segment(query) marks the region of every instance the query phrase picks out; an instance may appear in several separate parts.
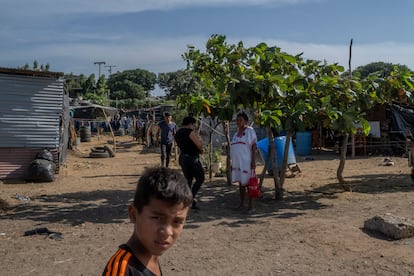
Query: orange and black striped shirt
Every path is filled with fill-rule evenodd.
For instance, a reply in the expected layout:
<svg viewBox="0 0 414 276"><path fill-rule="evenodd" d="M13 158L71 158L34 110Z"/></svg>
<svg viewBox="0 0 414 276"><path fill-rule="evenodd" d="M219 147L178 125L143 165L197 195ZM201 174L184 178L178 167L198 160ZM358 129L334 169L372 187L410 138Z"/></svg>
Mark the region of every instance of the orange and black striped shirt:
<svg viewBox="0 0 414 276"><path fill-rule="evenodd" d="M122 244L119 248L117 252L111 257L106 266L102 276L156 276L152 272L145 267L136 257L131 250L126 244Z"/></svg>

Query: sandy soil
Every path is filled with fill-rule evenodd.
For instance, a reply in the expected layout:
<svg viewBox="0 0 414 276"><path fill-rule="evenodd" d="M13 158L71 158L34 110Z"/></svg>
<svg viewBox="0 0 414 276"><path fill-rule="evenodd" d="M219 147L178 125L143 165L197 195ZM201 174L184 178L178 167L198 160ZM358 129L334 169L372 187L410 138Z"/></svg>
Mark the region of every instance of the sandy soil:
<svg viewBox="0 0 414 276"><path fill-rule="evenodd" d="M414 220L414 186L409 174L407 159L394 157L395 166L382 166L383 156L347 159L344 175L347 180L352 182L354 192L346 192L337 184L336 175L339 156L334 154L315 154L310 158L296 158L303 173L286 180L284 201L273 200L273 179L267 176L264 182L264 197L257 202L257 214L247 215L233 209L238 203L238 189L236 185L228 186L222 178L207 179L201 190L200 211L190 213L185 229L177 244L160 259L164 275L409 275L414 273L414 238L394 241L375 233L366 232L363 228L364 221L378 214L389 213ZM91 146L107 144L111 137L93 138L91 142L80 144L76 151L71 152L56 181L49 183L0 183L0 198L7 202L10 209L0 212L0 275L100 275L108 259L116 250L117 246L128 239L133 229L127 218L127 207L132 197L137 180L145 167L159 164L159 156L157 152L147 150L128 136L118 137L119 144L115 158L87 158ZM50 231L62 232L60 241L44 235L23 236L24 231L46 226ZM16 198L16 194L29 197L30 201Z"/></svg>

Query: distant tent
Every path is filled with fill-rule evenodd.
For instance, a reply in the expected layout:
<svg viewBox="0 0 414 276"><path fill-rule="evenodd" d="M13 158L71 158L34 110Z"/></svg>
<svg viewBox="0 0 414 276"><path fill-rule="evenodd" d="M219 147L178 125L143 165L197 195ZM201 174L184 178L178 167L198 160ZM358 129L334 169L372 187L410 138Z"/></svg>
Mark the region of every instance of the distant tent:
<svg viewBox="0 0 414 276"><path fill-rule="evenodd" d="M401 139L406 140L407 138L408 131L410 131L412 135L413 133L414 135L414 107L405 106L405 107L400 106L395 104L394 103L391 107L391 112L390 116L391 122L391 132L393 133Z"/></svg>
<svg viewBox="0 0 414 276"><path fill-rule="evenodd" d="M118 114L118 108L100 106L100 105L90 103L86 102L84 102L79 105L70 106L71 111L73 119L90 120L97 120L101 119L102 120L106 119L106 117L112 117Z"/></svg>
<svg viewBox="0 0 414 276"><path fill-rule="evenodd" d="M116 108L100 106L101 105L94 104L87 102L82 102L78 105L70 106L71 114L74 121L78 121L85 122L88 124L95 122L105 121L109 123L110 119L108 118L113 117L119 114L119 110ZM116 152L116 145L115 136L111 124L108 124L113 140L114 146L113 151Z"/></svg>

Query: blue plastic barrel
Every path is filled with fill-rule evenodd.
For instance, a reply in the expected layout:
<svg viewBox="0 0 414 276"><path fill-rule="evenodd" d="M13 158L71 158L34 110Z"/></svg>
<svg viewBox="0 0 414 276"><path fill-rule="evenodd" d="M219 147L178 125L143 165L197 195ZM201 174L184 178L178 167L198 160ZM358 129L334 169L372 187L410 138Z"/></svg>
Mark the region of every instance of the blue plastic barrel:
<svg viewBox="0 0 414 276"><path fill-rule="evenodd" d="M284 154L284 149L286 140L286 136L279 136L274 138L274 141L276 149L276 157L278 165L278 168L281 168L282 163ZM264 159L267 160L269 142L268 138L265 138L259 141L258 141L257 145L262 154ZM293 146L292 140L290 140L288 153L287 164L296 164L296 160L294 151ZM270 160L267 168L270 170L272 167L272 160Z"/></svg>
<svg viewBox="0 0 414 276"><path fill-rule="evenodd" d="M312 133L309 131L305 131L307 132L296 132L296 151L297 155L302 156L311 154L312 146Z"/></svg>

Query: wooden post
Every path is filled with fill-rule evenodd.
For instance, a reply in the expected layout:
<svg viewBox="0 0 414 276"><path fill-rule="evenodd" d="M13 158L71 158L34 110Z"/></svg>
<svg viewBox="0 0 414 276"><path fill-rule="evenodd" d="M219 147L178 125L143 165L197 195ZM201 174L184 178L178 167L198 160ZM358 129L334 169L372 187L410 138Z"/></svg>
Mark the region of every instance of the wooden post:
<svg viewBox="0 0 414 276"><path fill-rule="evenodd" d="M103 113L105 117L106 122L108 122L109 124L109 126L112 138L113 138L113 142L114 146L113 145L113 150L116 154L116 142L114 133L112 127L109 121L105 111L103 107L102 109Z"/></svg>

